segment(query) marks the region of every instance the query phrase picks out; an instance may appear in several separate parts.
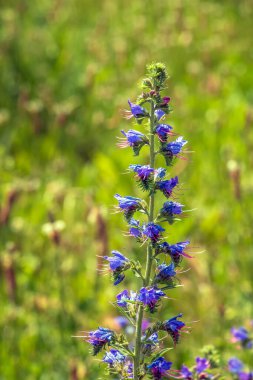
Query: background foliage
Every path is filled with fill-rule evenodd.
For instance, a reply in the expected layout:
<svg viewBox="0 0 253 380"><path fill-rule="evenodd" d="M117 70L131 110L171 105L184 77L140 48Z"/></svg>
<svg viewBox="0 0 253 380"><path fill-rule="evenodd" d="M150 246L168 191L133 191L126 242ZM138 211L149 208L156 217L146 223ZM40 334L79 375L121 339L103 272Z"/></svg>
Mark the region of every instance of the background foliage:
<svg viewBox="0 0 253 380"><path fill-rule="evenodd" d="M185 136L193 153L187 161L179 161L175 169L184 185L179 200L190 208L197 208L186 220L171 227L170 240L176 242L189 237L197 249L206 251L189 262L192 270L181 276L184 287L173 291L174 301L170 301L161 313L168 318L181 310L188 321L197 321L192 332L170 356L176 365L189 364L203 344L213 343L223 351L226 359L230 347L229 330L232 325L240 325L252 317L252 274L253 260L252 235L253 143L252 121L253 117L252 24L253 10L251 0L235 1L194 0L175 1L47 0L11 0L0 2L0 87L0 181L0 235L1 294L0 305L1 344L0 349L0 380L19 379L91 379L104 369L89 356L87 345L70 337L80 329L88 330L99 325L115 326L113 307L108 304L121 289L112 288L109 277L98 277L97 269L101 264L96 255L103 255L113 248L140 257L141 251L129 240L123 239L121 232L125 227L120 217L111 213L114 193L139 195L131 175L125 174L125 168L136 161L131 152L117 150L115 143L121 129L130 127L120 114L127 105L127 99L136 100L136 82L144 75L146 63L159 60L165 63L171 76L168 90L174 110L170 122L176 131ZM143 164L147 160L143 149Z"/></svg>

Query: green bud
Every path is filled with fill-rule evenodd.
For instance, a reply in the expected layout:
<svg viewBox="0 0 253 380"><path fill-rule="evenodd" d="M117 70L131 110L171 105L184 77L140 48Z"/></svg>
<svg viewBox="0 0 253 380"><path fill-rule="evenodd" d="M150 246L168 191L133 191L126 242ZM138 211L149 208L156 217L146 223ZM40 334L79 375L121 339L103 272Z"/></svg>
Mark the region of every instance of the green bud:
<svg viewBox="0 0 253 380"><path fill-rule="evenodd" d="M147 73L149 77L153 80L155 87L162 87L164 83L168 78L168 76L165 65L162 63L154 63L152 64L147 66Z"/></svg>
<svg viewBox="0 0 253 380"><path fill-rule="evenodd" d="M153 85L151 79L149 78L144 78L142 81L141 87L144 89L152 89Z"/></svg>

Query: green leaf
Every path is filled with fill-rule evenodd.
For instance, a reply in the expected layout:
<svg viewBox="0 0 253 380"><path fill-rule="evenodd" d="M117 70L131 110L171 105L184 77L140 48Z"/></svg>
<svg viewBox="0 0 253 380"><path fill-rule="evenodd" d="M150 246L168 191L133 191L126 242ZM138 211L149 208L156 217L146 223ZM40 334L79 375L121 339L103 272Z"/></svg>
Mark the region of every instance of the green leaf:
<svg viewBox="0 0 253 380"><path fill-rule="evenodd" d="M167 348L163 349L164 350L158 352L151 356L151 360L154 361L159 357L164 355L166 353L171 350L173 350L173 348Z"/></svg>

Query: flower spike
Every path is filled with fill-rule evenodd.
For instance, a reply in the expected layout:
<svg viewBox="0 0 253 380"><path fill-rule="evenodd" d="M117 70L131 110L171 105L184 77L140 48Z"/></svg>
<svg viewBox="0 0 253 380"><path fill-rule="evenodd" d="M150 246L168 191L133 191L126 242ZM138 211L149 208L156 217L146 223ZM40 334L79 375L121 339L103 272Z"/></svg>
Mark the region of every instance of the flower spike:
<svg viewBox="0 0 253 380"><path fill-rule="evenodd" d="M129 166L129 171L133 173L140 190L145 191L146 199L130 196L115 195L117 202L117 211L122 212L128 227L126 235L134 237L137 242L146 247L146 255L145 268L141 265L144 260L142 253L138 258L127 257L117 250L113 250L110 255L102 257L106 262L106 270L110 270L114 285L122 284L127 270L137 277L138 286L135 291L128 289L121 290L117 295L113 304L122 316L116 319L117 333L107 328L100 327L96 330L90 332L86 338L93 348L94 356L104 349L107 349L101 361L107 365L108 374L121 380L144 380L147 376L154 380L161 380L165 378L173 378L191 380L196 379L211 379L206 372L209 367L209 360L205 358L197 358L196 366L190 369L184 366L179 370L171 370L172 362L167 361L162 355L171 348L161 349L161 336L165 332L171 337L175 346L179 341L182 332L188 332L186 325L181 321L182 313L163 321L153 321L155 315L163 300L168 299L166 291L178 286L177 274L184 272L179 268L183 258L192 258L186 251L189 244L188 240L172 244L167 243L164 239L165 227L172 231L171 225L182 215L184 206L172 199L180 180L176 174L171 178L164 167L156 167L157 155L163 155L167 166L171 166L176 158L181 157L186 141L180 136L171 142L170 137L179 135L173 131L172 125L166 123L165 118L171 111L170 105L171 97L162 93L166 88L167 72L164 64L158 62L147 65L147 75L143 80L141 86L143 90L135 102L128 101L130 109L124 113L127 119L133 119L135 125L143 124L147 132L132 129L126 130L121 130L123 137L119 139L118 147L122 148L131 147L135 156L138 156L146 144L147 148L142 163L134 163ZM248 338L241 330L239 335L235 330L233 334L243 345ZM167 198L160 210L156 202L156 197ZM146 319L152 313L152 322ZM121 327L122 333L117 332ZM126 337L130 334L130 340Z"/></svg>

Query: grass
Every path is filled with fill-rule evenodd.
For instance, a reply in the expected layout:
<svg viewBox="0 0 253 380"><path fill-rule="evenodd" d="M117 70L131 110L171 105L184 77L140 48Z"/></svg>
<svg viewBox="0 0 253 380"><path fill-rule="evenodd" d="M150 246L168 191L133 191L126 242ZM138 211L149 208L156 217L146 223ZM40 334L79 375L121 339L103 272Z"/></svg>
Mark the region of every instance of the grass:
<svg viewBox="0 0 253 380"><path fill-rule="evenodd" d="M184 186L179 201L196 210L184 221L171 227L170 239L174 242L187 238L192 240L192 244L205 252L185 264L192 270L182 276L183 289L173 291L174 300L160 312L163 317L182 311L189 322L198 320L191 333L169 357L177 364L190 363L203 344L214 343L227 355L230 349L229 330L232 325L240 325L252 317L252 276L253 254L251 233L253 200L252 151L253 142L252 121L252 9L250 1L203 1L197 0L177 2L156 1L65 1L19 1L0 2L0 50L2 54L0 82L0 153L1 251L0 306L1 345L0 350L0 380L28 379L91 379L104 369L89 356L87 344L71 338L80 329L87 330L102 325L113 326L116 312L109 303L121 289L111 287L109 277L97 277L97 256L115 248L139 257L140 251L133 242L122 237L125 226L119 215L111 215L114 193L142 195L136 189L131 175L123 174L129 164L139 162L130 152L118 150L115 145L120 129L132 127L119 114L127 105L127 98L134 100L137 95L136 84L144 74L146 64L157 60L165 63L171 76L168 89L174 111L169 121L176 131L185 136L193 153L187 161L180 161L170 174L179 173ZM53 220L62 220L65 225L58 246L42 232L43 226ZM145 147L140 161L146 163Z"/></svg>

